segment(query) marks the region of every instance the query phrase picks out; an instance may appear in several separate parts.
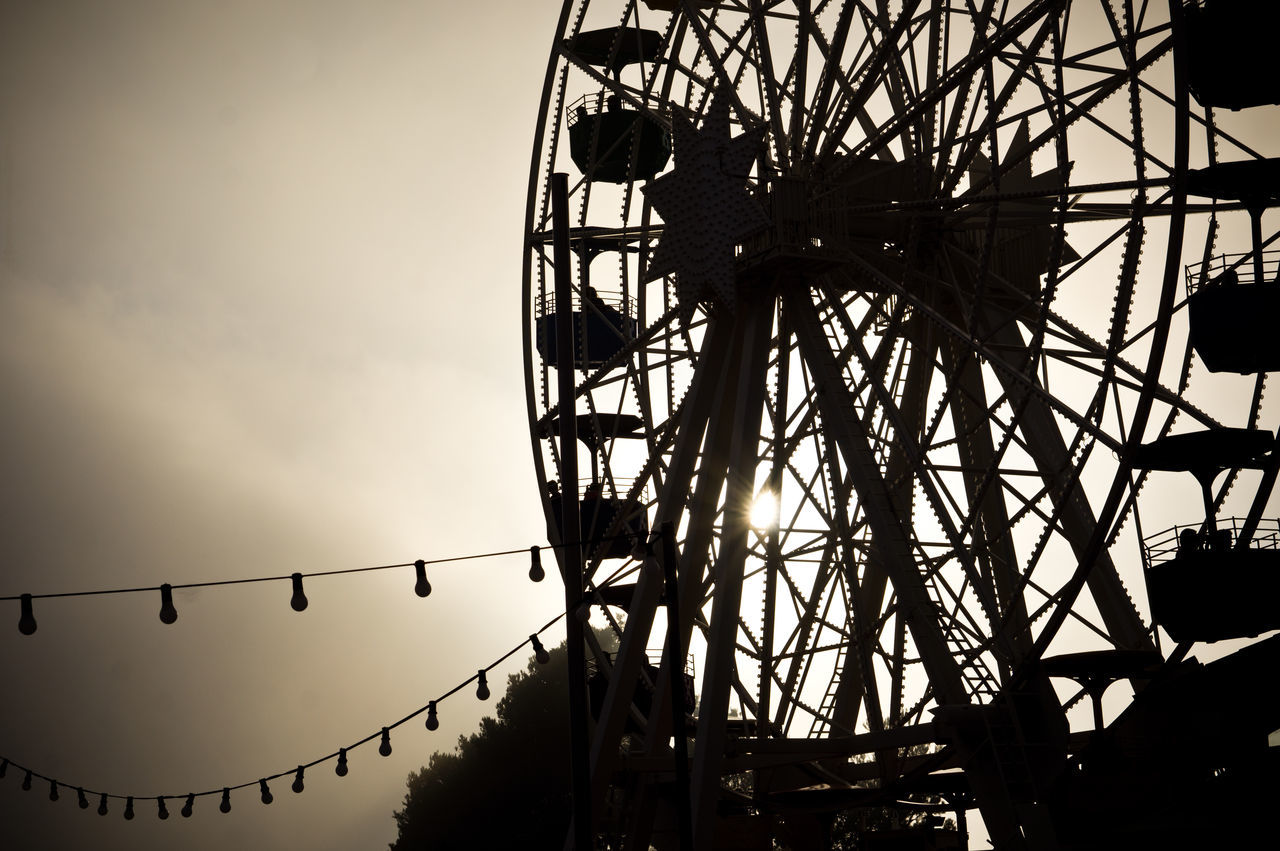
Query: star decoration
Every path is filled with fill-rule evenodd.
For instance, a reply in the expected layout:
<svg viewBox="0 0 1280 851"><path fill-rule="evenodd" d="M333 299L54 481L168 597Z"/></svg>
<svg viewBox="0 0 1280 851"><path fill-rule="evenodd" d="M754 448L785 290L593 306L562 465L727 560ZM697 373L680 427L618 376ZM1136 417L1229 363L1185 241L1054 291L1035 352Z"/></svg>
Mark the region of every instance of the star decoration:
<svg viewBox="0 0 1280 851"><path fill-rule="evenodd" d="M734 265L735 247L743 237L768 225L768 218L747 189L748 175L767 129L762 125L731 139L729 104L718 90L713 96L700 129L680 113L673 113L674 170L651 181L642 190L664 222L664 230L648 267L650 279L674 273L682 317L688 322L697 304L710 299L732 311L736 300Z"/></svg>
<svg viewBox="0 0 1280 851"><path fill-rule="evenodd" d="M1000 193L1044 193L1039 196L1020 201L1006 201L1001 203L1001 223L997 224L991 262L993 271L1027 295L1038 292L1040 278L1047 272L1055 217L1053 207L1056 201L1052 194L1062 189L1065 179L1058 166L1033 176L1030 156L1001 173ZM988 184L992 176L991 159L978 152L969 168L970 182ZM1030 138L1028 123L1024 120L1018 126L1008 148L1010 152L1026 149ZM1059 262L1064 265L1079 259L1080 255L1064 241ZM994 186L988 185L981 192L995 192Z"/></svg>

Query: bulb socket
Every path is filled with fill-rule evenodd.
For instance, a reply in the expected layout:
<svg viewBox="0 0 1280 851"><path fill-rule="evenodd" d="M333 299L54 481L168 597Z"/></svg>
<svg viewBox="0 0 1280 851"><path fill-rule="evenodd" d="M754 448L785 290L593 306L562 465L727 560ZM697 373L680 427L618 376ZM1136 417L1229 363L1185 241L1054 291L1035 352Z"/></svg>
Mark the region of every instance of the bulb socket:
<svg viewBox="0 0 1280 851"><path fill-rule="evenodd" d="M20 618L18 626L21 634L28 636L34 634L37 628L37 624L33 612L32 594L22 594L20 597Z"/></svg>
<svg viewBox="0 0 1280 851"><path fill-rule="evenodd" d="M379 747L379 752L381 756L386 757L390 756L392 752L392 748L390 738L389 728L383 727L381 731L381 741Z"/></svg>
<svg viewBox="0 0 1280 851"><path fill-rule="evenodd" d="M173 624L178 619L178 614L173 602L173 595L171 585L166 583L161 585L160 589L162 601L159 617L162 623L169 625Z"/></svg>
<svg viewBox="0 0 1280 851"><path fill-rule="evenodd" d="M303 587L303 575L299 572L291 573L292 591L292 595L290 603L293 610L297 612L302 612L307 608L309 602L305 594Z"/></svg>
<svg viewBox="0 0 1280 851"><path fill-rule="evenodd" d="M540 546L532 546L530 549L531 563L529 571L529 578L534 582L541 582L545 577L545 571L541 563L540 550Z"/></svg>
<svg viewBox="0 0 1280 851"><path fill-rule="evenodd" d="M414 564L416 576L415 591L416 595L424 598L430 595L432 588L426 576L424 560L419 559Z"/></svg>

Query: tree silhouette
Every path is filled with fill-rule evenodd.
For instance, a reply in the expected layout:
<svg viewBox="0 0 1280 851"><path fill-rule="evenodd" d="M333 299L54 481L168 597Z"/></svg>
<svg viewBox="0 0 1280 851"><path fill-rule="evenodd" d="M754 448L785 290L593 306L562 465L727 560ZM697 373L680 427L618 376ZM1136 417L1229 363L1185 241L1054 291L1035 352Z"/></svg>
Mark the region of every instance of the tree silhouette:
<svg viewBox="0 0 1280 851"><path fill-rule="evenodd" d="M540 665L531 657L523 671L509 676L506 693L497 704L497 717L483 717L475 734L459 737L455 752L434 752L426 766L409 774L402 808L393 814L399 831L390 851L468 851L491 848L561 848L568 828L572 809L567 710L567 658L564 643L551 650L548 664ZM889 804L835 813L827 823L823 840L797 843L782 825L774 840L774 848L791 849L825 848L831 851L858 851L867 847L867 836L929 826L944 826L943 820L926 810L899 809ZM596 630L601 646L611 650L617 642L610 631ZM941 804L936 796L922 796L917 804ZM949 818L944 827L955 829ZM910 752L925 752L921 745Z"/></svg>
<svg viewBox="0 0 1280 851"><path fill-rule="evenodd" d="M567 709L567 661L564 643L551 650L548 664L539 665L531 657L525 670L509 676L507 691L497 705L497 718L483 717L478 733L460 737L455 753L435 752L425 767L409 774L403 808L393 814L399 831L391 851L499 848L559 848L568 827L571 810L571 790ZM603 645L610 646L612 636L598 633Z"/></svg>

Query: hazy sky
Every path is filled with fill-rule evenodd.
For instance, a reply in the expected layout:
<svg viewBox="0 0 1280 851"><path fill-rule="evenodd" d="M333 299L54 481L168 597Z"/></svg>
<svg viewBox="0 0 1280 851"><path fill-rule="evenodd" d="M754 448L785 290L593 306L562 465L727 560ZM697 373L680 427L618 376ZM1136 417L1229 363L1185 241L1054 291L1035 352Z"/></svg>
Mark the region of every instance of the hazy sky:
<svg viewBox="0 0 1280 851"><path fill-rule="evenodd" d="M534 123L560 0L444 3L425 0L0 0L0 586L0 596L321 571L527 547L545 538L530 455L520 335L521 235ZM178 623L160 624L158 594L36 601L37 634L19 635L17 603L0 603L0 754L70 784L141 796L174 795L249 782L330 753L417 709L503 654L561 608L559 583L529 584L525 556L444 565L431 571L432 597L414 597L412 569L308 580L309 610L293 613L288 582L177 593ZM156 819L154 800L136 802L136 820L77 809L73 790L51 804L46 784L22 794L17 771L0 780L0 846L28 849L349 849L386 847L407 774L495 709L462 692L441 705L438 733L415 721L394 733L388 759L369 744L350 755L350 775L339 780L328 763L309 772L302 796L280 779L266 808L253 788L235 794L230 815L202 797L193 818ZM1277 140L1272 118L1245 113L1225 121L1269 123L1247 139ZM1210 392L1242 400L1242 381L1216 375ZM490 679L496 696L528 655L522 652Z"/></svg>
<svg viewBox="0 0 1280 851"><path fill-rule="evenodd" d="M545 537L529 455L520 348L520 241L532 132L558 2L284 2L4 2L0 19L0 595L308 572L530 546ZM137 795L176 794L247 782L326 754L421 706L509 649L560 607L557 583L529 584L521 556L437 568L428 600L412 595L412 569L308 581L308 611L291 611L288 582L177 593L178 623L161 625L158 594L37 601L38 633L19 635L17 603L0 605L0 754L73 784ZM277 780L270 808L250 789L235 795L229 816L200 798L193 819L157 820L154 801L138 801L136 820L77 809L72 791L51 804L45 784L24 795L13 770L0 783L1 845L18 848L379 848L390 842L407 772L472 728L484 705L463 693L441 705L442 730L429 734L417 720L394 734L391 758L368 745L352 754L346 779L317 766L300 796Z"/></svg>

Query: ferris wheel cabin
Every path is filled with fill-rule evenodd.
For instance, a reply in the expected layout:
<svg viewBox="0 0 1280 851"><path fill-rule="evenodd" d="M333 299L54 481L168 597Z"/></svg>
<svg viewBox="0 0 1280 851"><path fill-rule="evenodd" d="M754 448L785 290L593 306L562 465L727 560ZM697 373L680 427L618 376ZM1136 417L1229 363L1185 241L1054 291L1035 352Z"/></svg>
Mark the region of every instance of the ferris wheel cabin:
<svg viewBox="0 0 1280 851"><path fill-rule="evenodd" d="M564 42L565 47L583 61L594 66L603 67L615 74L627 65L641 62L657 62L662 54L662 36L658 31L631 27L616 27L582 32Z"/></svg>
<svg viewBox="0 0 1280 851"><path fill-rule="evenodd" d="M650 115L623 101L619 95L602 92L582 96L566 112L572 160L588 180L620 184L652 178L664 169L671 156L672 142L669 131ZM580 61L603 69L616 77L629 65L658 62L662 56L663 40L658 31L622 26L583 32L564 42L564 48Z"/></svg>
<svg viewBox="0 0 1280 851"><path fill-rule="evenodd" d="M1280 342L1275 333L1276 318L1280 316L1280 251L1263 253L1262 257L1264 276L1258 279L1247 254L1220 255L1202 266L1188 270L1187 283L1191 341L1194 348L1210 371L1246 374L1280 370Z"/></svg>
<svg viewBox="0 0 1280 851"><path fill-rule="evenodd" d="M643 439L643 419L633 415L595 412L575 416L577 438L591 453L591 478L580 482L579 511L582 540L596 542L589 547L594 557L605 559L625 558L632 553L637 543L647 540L649 532L647 516L619 496L619 491L633 484L633 480L609 476L607 466L603 478L599 459L614 440L625 439ZM557 486L549 495L551 505L558 527L563 522L563 497ZM558 418L547 424L544 434L548 436L560 433L561 426Z"/></svg>
<svg viewBox="0 0 1280 851"><path fill-rule="evenodd" d="M611 482L586 481L579 499L580 526L583 541L589 542L586 549L594 559L622 559L630 556L638 542L648 540L649 528L647 515L618 495L615 489L622 483L616 480ZM559 525L563 525L563 498L558 491L549 496L555 521Z"/></svg>
<svg viewBox="0 0 1280 851"><path fill-rule="evenodd" d="M1263 251L1261 220L1263 212L1280 201L1280 158L1218 163L1207 168L1187 172L1188 194L1242 204L1252 218L1252 252L1222 255L1186 270L1191 343L1209 370L1215 372L1260 373L1280 370L1280 337L1275 332L1276 317L1280 315L1280 251Z"/></svg>
<svg viewBox="0 0 1280 851"><path fill-rule="evenodd" d="M1246 518L1216 519L1211 483L1226 469L1257 468L1274 476L1278 459L1276 438L1269 431L1252 429L1218 429L1167 436L1139 448L1133 460L1135 468L1192 473L1201 485L1205 509L1205 523L1173 527L1143 540L1143 558L1152 617L1177 641L1216 641L1231 638L1249 638L1280 627L1280 522L1258 518L1259 505Z"/></svg>
<svg viewBox="0 0 1280 851"><path fill-rule="evenodd" d="M615 293L600 294L588 286L585 294L574 307L572 314L572 329L574 345L574 368L590 370L599 368L622 349L628 341L635 339L639 329L632 300ZM556 368L560 367L556 344L558 323L554 298L549 294L537 317L537 350L545 363Z"/></svg>
<svg viewBox="0 0 1280 851"><path fill-rule="evenodd" d="M1184 12L1187 25L1189 89L1202 105L1237 110L1249 107L1280 104L1280 75L1276 72L1274 51L1276 12L1272 3L1231 2L1227 0L1203 0L1187 4Z"/></svg>
<svg viewBox="0 0 1280 851"><path fill-rule="evenodd" d="M574 103L569 114L570 153L575 164L589 180L621 184L634 180L649 180L664 169L670 157L672 146L669 131L650 116L624 104L619 96L599 93L584 96Z"/></svg>

